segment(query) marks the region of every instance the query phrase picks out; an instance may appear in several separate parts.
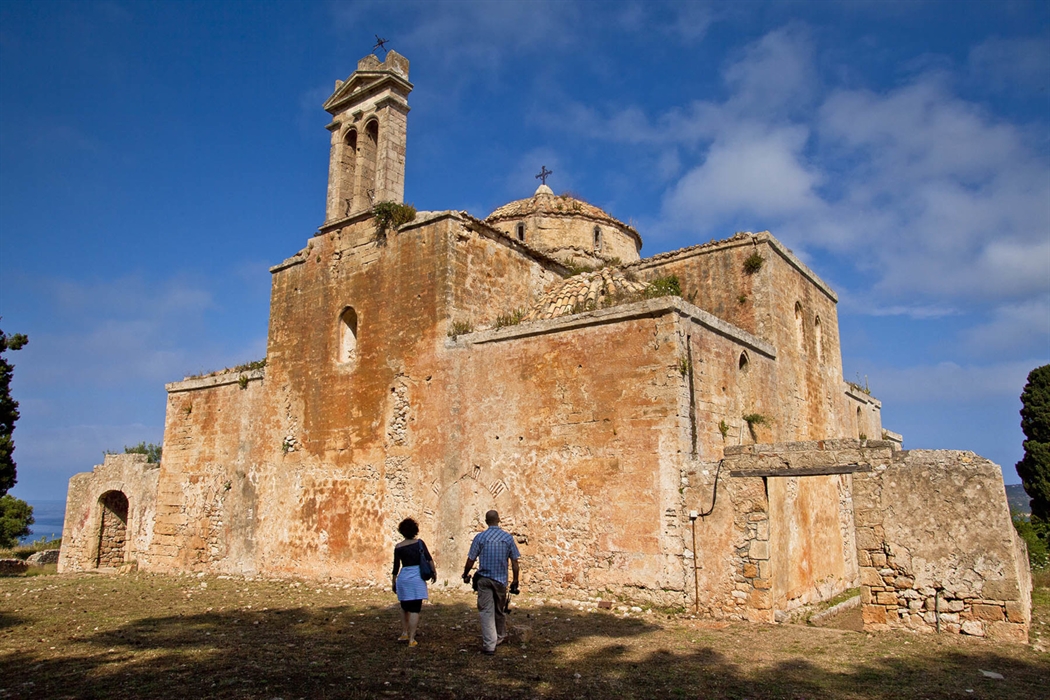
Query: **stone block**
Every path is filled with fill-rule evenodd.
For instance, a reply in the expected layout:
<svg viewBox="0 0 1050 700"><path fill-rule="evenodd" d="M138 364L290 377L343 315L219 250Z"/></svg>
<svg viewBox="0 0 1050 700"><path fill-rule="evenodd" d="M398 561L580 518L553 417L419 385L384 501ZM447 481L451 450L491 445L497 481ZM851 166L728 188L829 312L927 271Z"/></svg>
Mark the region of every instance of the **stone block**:
<svg viewBox="0 0 1050 700"><path fill-rule="evenodd" d="M769 560L769 543L766 541L755 540L750 543L748 555L751 559L760 560Z"/></svg>
<svg viewBox="0 0 1050 700"><path fill-rule="evenodd" d="M1003 608L997 605L975 604L972 609L974 619L991 622L1004 621L1005 619Z"/></svg>
<svg viewBox="0 0 1050 700"><path fill-rule="evenodd" d="M770 591L766 590L756 590L758 589L752 591L748 597L748 605L753 608L759 610L768 610L772 608L772 596Z"/></svg>
<svg viewBox="0 0 1050 700"><path fill-rule="evenodd" d="M1007 619L1012 623L1025 623L1028 621L1025 618L1023 608L1020 602L1012 601L1007 601L1005 604Z"/></svg>
<svg viewBox="0 0 1050 700"><path fill-rule="evenodd" d="M753 584L756 589L771 589L772 583L771 579L755 579Z"/></svg>
<svg viewBox="0 0 1050 700"><path fill-rule="evenodd" d="M876 537L874 528L870 527L859 527L856 531L856 544L859 549L872 550L877 550L881 548L882 544L882 540Z"/></svg>
<svg viewBox="0 0 1050 700"><path fill-rule="evenodd" d="M876 595L876 601L879 605L888 606L896 606L898 603L898 597L896 593L892 592L881 592Z"/></svg>
<svg viewBox="0 0 1050 700"><path fill-rule="evenodd" d="M1028 644L1028 632L1024 625L1012 624L1008 622L991 622L986 625L985 631L988 638L993 640L1024 644Z"/></svg>
<svg viewBox="0 0 1050 700"><path fill-rule="evenodd" d="M866 550L859 550L858 553L858 564L862 567L867 567L872 565L870 553Z"/></svg>
<svg viewBox="0 0 1050 700"><path fill-rule="evenodd" d="M887 620L886 611L884 607L876 605L863 605L862 618L865 625L872 624L883 625L887 624Z"/></svg>
<svg viewBox="0 0 1050 700"><path fill-rule="evenodd" d="M860 570L860 581L862 585L881 588L883 585L883 580L875 569L868 567L862 567Z"/></svg>
<svg viewBox="0 0 1050 700"><path fill-rule="evenodd" d="M982 587L982 596L985 598L1008 601L1011 600L1019 600L1020 594L1017 581L1013 579L1005 579L1001 580L993 580L985 581Z"/></svg>
<svg viewBox="0 0 1050 700"><path fill-rule="evenodd" d="M961 624L961 631L963 634L982 637L985 636L985 628L983 622L975 620L969 620Z"/></svg>
<svg viewBox="0 0 1050 700"><path fill-rule="evenodd" d="M758 574L758 568L757 564L751 563L746 563L743 567L743 576L747 578L755 578Z"/></svg>
<svg viewBox="0 0 1050 700"><path fill-rule="evenodd" d="M902 576L898 576L893 580L893 585L899 590L911 589L914 584L914 580L908 577Z"/></svg>
<svg viewBox="0 0 1050 700"><path fill-rule="evenodd" d="M871 565L874 567L881 568L885 567L887 563L887 558L884 552L880 551L872 551L870 554Z"/></svg>

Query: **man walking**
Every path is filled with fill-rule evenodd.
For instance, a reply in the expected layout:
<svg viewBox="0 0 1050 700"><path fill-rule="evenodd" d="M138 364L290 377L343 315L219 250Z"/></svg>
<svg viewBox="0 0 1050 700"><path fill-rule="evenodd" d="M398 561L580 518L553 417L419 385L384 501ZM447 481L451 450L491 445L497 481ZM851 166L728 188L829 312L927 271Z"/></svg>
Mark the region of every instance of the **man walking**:
<svg viewBox="0 0 1050 700"><path fill-rule="evenodd" d="M512 536L498 526L500 519L497 511L489 510L485 517L487 529L474 537L467 558L462 578L465 583L470 583L470 572L475 562L478 561L477 602L482 631L483 653L493 656L497 645L505 641L507 635L505 612L507 605L507 560L511 562L513 576L509 593L518 594L519 568L519 552Z"/></svg>

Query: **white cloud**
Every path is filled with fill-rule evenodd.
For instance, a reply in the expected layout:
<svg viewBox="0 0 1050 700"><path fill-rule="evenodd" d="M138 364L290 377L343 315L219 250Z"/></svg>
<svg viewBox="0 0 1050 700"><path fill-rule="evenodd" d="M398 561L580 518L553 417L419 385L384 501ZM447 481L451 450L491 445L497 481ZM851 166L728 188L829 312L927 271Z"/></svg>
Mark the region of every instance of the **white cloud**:
<svg viewBox="0 0 1050 700"><path fill-rule="evenodd" d="M974 75L985 82L992 90L999 91L1009 89L1036 90L1043 91L1043 99L1046 99L1045 91L1050 82L1050 39L1043 37L1019 38L1015 37L1008 39L993 37L972 48L969 54L969 67Z"/></svg>
<svg viewBox="0 0 1050 700"><path fill-rule="evenodd" d="M933 365L901 368L883 368L872 374L878 385L872 387L876 396L884 402L900 403L955 402L977 402L988 399L1019 396L1031 370L1046 361L1027 359L1026 360L982 366L978 365L965 366L950 362Z"/></svg>
<svg viewBox="0 0 1050 700"><path fill-rule="evenodd" d="M1050 359L1050 298L1034 299L1015 304L1004 305L996 309L990 322L970 328L964 334L964 338L972 350L986 356L1026 356L1030 353L1041 353L1045 359Z"/></svg>
<svg viewBox="0 0 1050 700"><path fill-rule="evenodd" d="M755 230L764 228L769 218L820 209L822 205L814 190L819 183L820 175L805 166L799 154L804 148L809 133L802 127L783 127L760 133L750 131L730 134L712 145L703 164L687 172L668 194L663 205L664 215L684 228L690 224L705 229L725 216L743 213L754 215L758 223Z"/></svg>

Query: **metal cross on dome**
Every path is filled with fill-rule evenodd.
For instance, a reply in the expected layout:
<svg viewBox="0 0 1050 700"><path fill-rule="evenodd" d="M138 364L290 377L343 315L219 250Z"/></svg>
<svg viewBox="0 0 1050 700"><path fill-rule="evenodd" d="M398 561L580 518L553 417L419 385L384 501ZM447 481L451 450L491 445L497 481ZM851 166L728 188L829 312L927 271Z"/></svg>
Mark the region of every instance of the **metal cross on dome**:
<svg viewBox="0 0 1050 700"><path fill-rule="evenodd" d="M541 183L546 186L546 180L549 175L553 174L553 171L548 171L544 164L541 168L541 173L535 176L537 179L541 179Z"/></svg>

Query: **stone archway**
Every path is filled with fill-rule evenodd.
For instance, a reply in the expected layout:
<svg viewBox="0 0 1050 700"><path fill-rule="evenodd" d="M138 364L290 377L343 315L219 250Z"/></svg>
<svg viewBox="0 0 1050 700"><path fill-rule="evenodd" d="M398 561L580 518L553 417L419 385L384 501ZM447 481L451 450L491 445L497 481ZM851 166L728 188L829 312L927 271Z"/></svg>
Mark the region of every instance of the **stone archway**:
<svg viewBox="0 0 1050 700"><path fill-rule="evenodd" d="M96 563L96 567L118 567L124 564L127 535L127 525L129 504L126 495L120 491L108 491L100 497L101 517L98 552Z"/></svg>

